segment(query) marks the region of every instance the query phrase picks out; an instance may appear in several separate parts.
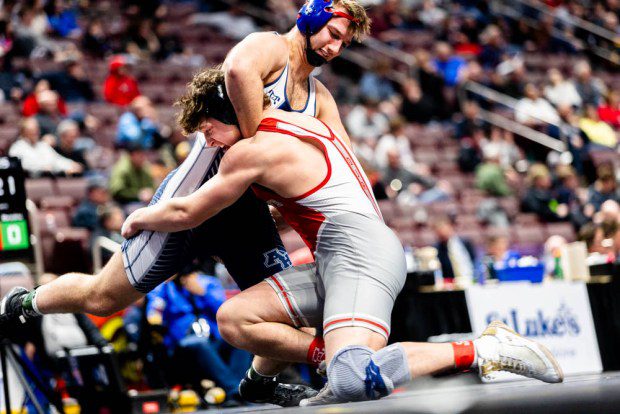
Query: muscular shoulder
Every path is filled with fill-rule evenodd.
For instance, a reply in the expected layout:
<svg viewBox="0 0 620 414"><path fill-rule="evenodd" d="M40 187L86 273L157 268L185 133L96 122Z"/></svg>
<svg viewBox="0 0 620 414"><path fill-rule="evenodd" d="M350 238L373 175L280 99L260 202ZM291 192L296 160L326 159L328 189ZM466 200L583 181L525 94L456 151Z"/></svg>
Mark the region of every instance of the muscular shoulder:
<svg viewBox="0 0 620 414"><path fill-rule="evenodd" d="M284 37L272 32L256 32L247 36L232 49L226 58L224 64L225 71L231 65L236 65L242 62L251 65L263 65L267 64L274 69L285 65L288 58L288 45Z"/></svg>

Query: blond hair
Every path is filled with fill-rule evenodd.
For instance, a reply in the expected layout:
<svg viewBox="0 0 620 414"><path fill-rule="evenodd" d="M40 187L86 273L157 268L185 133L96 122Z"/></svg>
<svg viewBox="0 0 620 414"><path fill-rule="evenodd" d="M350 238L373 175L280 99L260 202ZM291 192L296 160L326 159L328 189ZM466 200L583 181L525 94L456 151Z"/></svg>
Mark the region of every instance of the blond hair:
<svg viewBox="0 0 620 414"><path fill-rule="evenodd" d="M350 21L349 31L353 34L353 38L357 41L361 41L365 36L369 35L371 27L371 19L367 14L365 8L356 0L334 0L333 6L342 8L357 21Z"/></svg>

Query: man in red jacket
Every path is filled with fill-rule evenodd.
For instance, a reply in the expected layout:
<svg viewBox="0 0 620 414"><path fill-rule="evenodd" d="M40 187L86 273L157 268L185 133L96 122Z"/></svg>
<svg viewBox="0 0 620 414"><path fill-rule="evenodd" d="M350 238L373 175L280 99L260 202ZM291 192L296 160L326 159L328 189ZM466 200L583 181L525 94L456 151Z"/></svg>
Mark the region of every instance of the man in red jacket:
<svg viewBox="0 0 620 414"><path fill-rule="evenodd" d="M121 106L127 106L136 97L140 95L136 79L128 73L126 59L122 56L115 56L110 63L109 74L104 83L103 92L105 100L113 104Z"/></svg>

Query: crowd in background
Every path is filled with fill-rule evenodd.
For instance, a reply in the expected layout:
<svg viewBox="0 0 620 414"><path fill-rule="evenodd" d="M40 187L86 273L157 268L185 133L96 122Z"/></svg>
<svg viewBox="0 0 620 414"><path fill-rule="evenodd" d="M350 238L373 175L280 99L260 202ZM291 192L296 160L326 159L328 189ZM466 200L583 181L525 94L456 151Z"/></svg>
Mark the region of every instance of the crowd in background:
<svg viewBox="0 0 620 414"><path fill-rule="evenodd" d="M617 54L617 46L594 37L579 25L580 17L619 35L620 1L546 1L549 15L524 6L518 19L497 15L490 10L490 2L470 0L363 0L373 20L372 37L411 58L412 66L354 45L353 49L372 58L361 68L345 58L319 70L317 76L332 89L356 152L371 179L387 220L406 244L435 245L445 278L474 278L482 255L499 261L520 253L509 230L515 217L540 226L558 222L571 223L566 237L585 240L590 252L617 255L620 251L620 196L619 177L620 80L617 61L613 63L593 53L594 48L606 48ZM299 4L290 0L250 1L274 17L272 24L243 13L244 2L234 5L204 1L2 1L0 14L0 113L1 129L0 153L18 157L30 177L73 177L87 181L86 196L70 208L72 226L88 229L92 238L102 235L120 243L120 228L126 214L150 201L158 184L188 155L192 139L183 137L174 123L170 106L196 69L217 63L217 41L210 44L211 56L205 56L204 39L193 35L203 30L213 30L224 54L235 41L253 31L274 28L283 32L292 26ZM127 327L140 325L141 318L169 327L162 339L169 351L211 355L207 365L222 367L215 373L206 366L196 366L202 376L214 378L232 395L241 370L232 361L244 360L222 345L212 316L225 297L219 279L187 271L189 275L161 286L148 297L149 304L128 312ZM483 121L480 115L492 112L566 144L566 152L554 152L500 126ZM484 85L511 99L513 109L461 89L472 83ZM195 335L185 337L187 321L199 314L206 320ZM163 80L154 72L165 64L183 69ZM534 251L542 254L546 237L552 236L547 245L555 245L553 234L545 233ZM85 340L72 320L66 322L82 344ZM155 84L169 81L178 88ZM467 237L481 234L487 237L472 240ZM539 19L533 28L528 19Z"/></svg>

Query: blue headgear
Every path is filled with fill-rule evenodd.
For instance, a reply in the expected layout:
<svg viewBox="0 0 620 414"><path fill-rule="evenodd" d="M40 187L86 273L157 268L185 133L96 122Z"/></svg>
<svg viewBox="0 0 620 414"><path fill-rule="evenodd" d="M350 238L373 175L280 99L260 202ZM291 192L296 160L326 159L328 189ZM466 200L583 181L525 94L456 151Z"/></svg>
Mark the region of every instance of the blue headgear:
<svg viewBox="0 0 620 414"><path fill-rule="evenodd" d="M327 61L311 49L310 44L310 36L315 34L334 16L345 18L353 22L358 22L359 20L344 12L333 9L333 0L308 0L299 11L297 19L297 26L300 31L306 38L306 56L309 63L314 66L320 66Z"/></svg>
<svg viewBox="0 0 620 414"><path fill-rule="evenodd" d="M358 19L342 11L333 10L333 0L308 0L298 12L297 22L297 26L302 34L307 35L312 35L316 33L334 16L342 17L354 22L358 22Z"/></svg>

